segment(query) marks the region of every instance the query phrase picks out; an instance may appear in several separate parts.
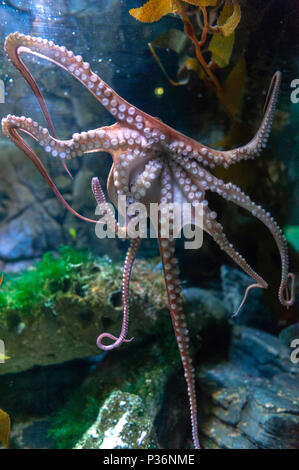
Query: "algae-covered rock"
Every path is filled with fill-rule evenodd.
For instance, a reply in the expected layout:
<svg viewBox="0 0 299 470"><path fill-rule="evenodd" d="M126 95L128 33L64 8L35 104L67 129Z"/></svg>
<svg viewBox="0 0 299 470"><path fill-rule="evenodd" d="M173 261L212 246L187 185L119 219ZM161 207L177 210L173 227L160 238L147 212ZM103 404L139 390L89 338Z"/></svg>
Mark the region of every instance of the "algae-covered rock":
<svg viewBox="0 0 299 470"><path fill-rule="evenodd" d="M89 372L80 385L59 410L51 416L51 424L50 435L54 438L56 447L61 448L73 448L96 420L99 411L102 407L106 399L112 396L115 391L120 390L130 397L140 401L144 410L144 417L154 424L165 397L165 385L171 373L179 360L178 354L169 348L167 342L164 348L158 348L157 339L151 338L138 350L138 354L133 352L135 361L132 361L132 351L128 347L122 351L106 355L99 361L94 358L88 359L89 367ZM174 346L176 341L172 338ZM81 363L80 370L84 368ZM50 366L53 368L58 366Z"/></svg>
<svg viewBox="0 0 299 470"><path fill-rule="evenodd" d="M0 374L20 372L36 365L49 365L100 354L96 344L97 335L107 331L117 337L121 329L123 312L121 291L122 279L122 263L115 262L106 257L98 257L87 252L82 252L70 247L62 247L59 254L47 253L40 262L26 271L17 275L5 275L0 292L0 338L4 340L6 353L11 358L0 365ZM161 323L171 324L162 270L154 269L157 263L157 259L139 260L135 262L132 274L130 296L130 316L128 337L134 337L134 341L123 345L123 349L133 347L155 334L163 342ZM186 314L191 338L199 345L203 337L213 336L222 332L227 326L227 312L221 301L221 292L196 288L186 288L184 292L186 301ZM172 339L175 345L174 333Z"/></svg>
<svg viewBox="0 0 299 470"><path fill-rule="evenodd" d="M113 262L107 257L101 258L93 257L85 252L80 252L69 247L61 248L60 256L46 254L41 262L27 271L17 276L5 276L0 293L0 338L4 340L6 355L11 358L0 365L0 374L25 370L35 365L45 365L61 363L70 360L94 355L100 352L96 345L97 336L101 333L107 331L117 336L121 330L123 310L120 296L116 297L111 294L122 287L122 264ZM140 260L135 263L131 284L131 318L129 326L129 335L135 337L135 343L144 339L144 335L152 330L161 311L167 307L164 283L161 273L152 273L152 263Z"/></svg>
<svg viewBox="0 0 299 470"><path fill-rule="evenodd" d="M115 449L156 448L158 447L155 435L153 424L150 418L146 415L144 406L141 399L135 395L118 391L114 391L106 400L100 410L97 419L87 431L76 445L75 449Z"/></svg>

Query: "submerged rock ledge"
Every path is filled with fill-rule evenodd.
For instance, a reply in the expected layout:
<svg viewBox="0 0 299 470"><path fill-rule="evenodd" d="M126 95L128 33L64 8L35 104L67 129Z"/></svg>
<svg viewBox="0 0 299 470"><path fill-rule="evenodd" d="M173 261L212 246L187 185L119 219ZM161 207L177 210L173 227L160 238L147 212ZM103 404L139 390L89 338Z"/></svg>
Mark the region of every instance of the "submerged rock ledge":
<svg viewBox="0 0 299 470"><path fill-rule="evenodd" d="M118 336L122 323L122 304L121 297L122 265L111 261L108 257L91 259L87 254L78 259L78 253L74 250L67 248L58 259L47 254L43 260L30 270L17 276L6 277L0 292L0 338L5 342L5 354L10 358L0 365L0 374L12 373L26 370L36 365L45 365L56 364L101 353L96 344L97 336L106 330ZM166 316L167 304L163 278L161 272L153 272L154 262L137 261L132 275L131 290L131 314L129 335L135 337L135 343L144 338L144 332L151 331L163 309Z"/></svg>

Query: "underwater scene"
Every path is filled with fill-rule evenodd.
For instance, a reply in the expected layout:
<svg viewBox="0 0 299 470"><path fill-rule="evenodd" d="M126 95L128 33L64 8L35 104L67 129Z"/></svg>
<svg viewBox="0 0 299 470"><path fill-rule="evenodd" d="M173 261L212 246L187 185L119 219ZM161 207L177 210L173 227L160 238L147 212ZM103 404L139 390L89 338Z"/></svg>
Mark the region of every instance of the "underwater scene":
<svg viewBox="0 0 299 470"><path fill-rule="evenodd" d="M0 8L0 449L299 449L299 327L298 318L299 222L299 116L298 1L288 0L2 0Z"/></svg>

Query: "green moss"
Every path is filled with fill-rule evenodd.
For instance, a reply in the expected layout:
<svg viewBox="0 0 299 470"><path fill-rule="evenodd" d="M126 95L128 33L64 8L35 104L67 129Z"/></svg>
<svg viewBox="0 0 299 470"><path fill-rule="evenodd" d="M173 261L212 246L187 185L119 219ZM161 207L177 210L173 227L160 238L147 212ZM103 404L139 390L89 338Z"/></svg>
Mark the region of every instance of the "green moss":
<svg viewBox="0 0 299 470"><path fill-rule="evenodd" d="M12 275L6 274L0 291L0 320L2 320L9 314L14 312L23 315L33 315L37 311L39 306L45 305L57 291L62 291L67 289L67 281L77 272L80 265L87 262L91 259L89 254L67 246L62 246L59 251L59 255L55 256L51 253L46 253L41 261L27 271L25 271L17 275Z"/></svg>
<svg viewBox="0 0 299 470"><path fill-rule="evenodd" d="M66 449L74 447L74 446L82 436L86 430L90 427L97 417L99 409L99 401L88 395L83 395L79 392L76 392L63 408L61 408L52 418L52 425L48 435L55 440L57 449Z"/></svg>

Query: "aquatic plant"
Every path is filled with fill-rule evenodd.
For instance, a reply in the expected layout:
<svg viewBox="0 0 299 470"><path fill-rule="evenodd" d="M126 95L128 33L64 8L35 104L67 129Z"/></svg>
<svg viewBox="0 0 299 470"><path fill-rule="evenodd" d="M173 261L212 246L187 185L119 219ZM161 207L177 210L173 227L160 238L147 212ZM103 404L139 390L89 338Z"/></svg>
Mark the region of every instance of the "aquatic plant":
<svg viewBox="0 0 299 470"><path fill-rule="evenodd" d="M86 221L96 223L73 210L64 199L35 152L21 136L22 132L30 136L54 157L58 156L64 161L90 152L105 151L111 154L113 163L108 180L108 193L114 205L118 207L118 197L126 195L127 209L137 202L143 203L148 210L152 202L159 202L157 234L162 262L171 317L186 378L189 400L193 441L195 447L199 448L195 375L189 351L189 334L185 319L180 285L178 263L174 255L175 249L174 227L163 216L163 209L167 203L170 214L174 217L174 203L188 203L191 208L191 224L195 223L198 213L203 213L203 228L216 242L254 281L246 290L240 309L252 287L267 288L267 282L253 270L227 239L222 226L217 220L217 214L209 208L206 192L211 191L247 210L265 224L272 234L278 247L282 265L281 281L278 296L282 305L288 307L294 303L294 275L288 272L288 262L287 243L281 231L271 215L254 202L235 185L216 178L207 168L214 169L217 164L226 168L237 162L259 156L266 145L269 136L281 79L280 71L274 74L266 101L265 112L262 122L256 134L248 144L228 151L214 150L182 134L130 104L121 97L96 75L82 57L45 39L15 33L8 36L5 45L6 52L14 65L24 76L39 101L50 130L41 126L30 118L8 115L2 122L2 130L34 163L56 195L71 213ZM63 141L58 139L43 96L33 77L19 56L24 52L47 59L66 70L84 85L94 96L117 120L116 124L74 134L72 139ZM131 238L123 272L123 324L119 337L103 332L96 341L100 349L110 350L132 340L126 338L129 314L129 286L132 267L142 238ZM104 209L107 224L122 238L128 236L127 229L131 221L136 220L135 208L131 215L127 212L124 226L119 225L106 201L104 193L97 178L92 179L92 189L96 200ZM102 343L105 337L113 340L109 346ZM289 279L291 284L289 293Z"/></svg>
<svg viewBox="0 0 299 470"><path fill-rule="evenodd" d="M229 116L233 118L239 110L242 98L245 75L245 61L242 55L222 85L214 71L229 66L235 40L235 31L241 19L241 10L238 0L190 0L150 0L139 8L132 9L128 12L139 21L148 23L158 21L164 16L170 14L175 14L183 21L184 33L177 29L170 29L153 40L149 45L151 51L154 57L171 84L175 86L184 85L189 81L189 75L177 81L171 79L165 69L155 51L154 47L170 48L180 55L179 67L180 74L190 70L194 71L200 80L204 81L208 87L213 89ZM190 42L194 45L195 57L190 57L186 52ZM200 31L200 39L197 38ZM202 52L205 46L206 51Z"/></svg>
<svg viewBox="0 0 299 470"><path fill-rule="evenodd" d="M88 253L84 251L79 251L74 248L66 246L61 246L57 257L51 253L47 253L43 256L42 260L30 269L18 275L6 275L6 281L0 291L0 322L7 321L7 313L13 311L17 312L20 316L24 315L28 317L33 316L38 307L45 304L52 297L54 292L64 289L64 285L66 281L73 277L80 264L88 262L90 258ZM38 284L39 288L35 289Z"/></svg>
<svg viewBox="0 0 299 470"><path fill-rule="evenodd" d="M81 391L80 391L73 394L71 399L62 407L57 412L51 416L51 426L49 432L49 436L55 439L57 448L63 449L72 448L83 434L94 421L97 416L99 405L98 401L91 396L83 395Z"/></svg>

